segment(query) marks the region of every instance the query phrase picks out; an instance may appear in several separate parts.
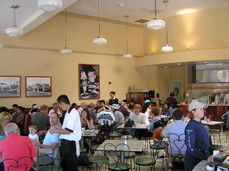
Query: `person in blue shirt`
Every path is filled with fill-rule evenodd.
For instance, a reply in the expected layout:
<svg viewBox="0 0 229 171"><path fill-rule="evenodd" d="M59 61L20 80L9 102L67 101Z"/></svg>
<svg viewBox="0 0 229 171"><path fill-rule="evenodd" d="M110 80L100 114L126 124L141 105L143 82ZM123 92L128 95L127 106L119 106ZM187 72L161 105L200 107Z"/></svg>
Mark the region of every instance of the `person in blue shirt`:
<svg viewBox="0 0 229 171"><path fill-rule="evenodd" d="M212 147L209 140L209 135L206 129L202 123L201 124L201 120L204 116L204 108L208 108L207 104L204 104L197 101L194 101L189 104L190 117L191 119L186 127L185 132L185 143L187 148L184 159L185 171L192 171L195 166L201 161L203 160L207 160L210 155L210 151Z"/></svg>

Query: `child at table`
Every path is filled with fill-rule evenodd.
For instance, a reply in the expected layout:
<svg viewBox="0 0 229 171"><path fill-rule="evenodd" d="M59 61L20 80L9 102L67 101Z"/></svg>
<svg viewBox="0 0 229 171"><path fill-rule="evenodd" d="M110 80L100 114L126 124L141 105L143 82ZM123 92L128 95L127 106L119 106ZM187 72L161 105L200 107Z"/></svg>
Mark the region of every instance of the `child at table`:
<svg viewBox="0 0 229 171"><path fill-rule="evenodd" d="M39 138L37 134L37 126L35 125L30 125L29 128L29 135L28 136L31 140L31 141L35 142L33 141L39 141Z"/></svg>
<svg viewBox="0 0 229 171"><path fill-rule="evenodd" d="M164 123L160 120L154 123L154 127L153 140L155 145L161 146L165 148L164 153L165 151L165 156L160 156L163 157L167 157L168 155L168 143L164 141L162 141L163 139L162 135L162 131L163 131L166 125L165 123Z"/></svg>

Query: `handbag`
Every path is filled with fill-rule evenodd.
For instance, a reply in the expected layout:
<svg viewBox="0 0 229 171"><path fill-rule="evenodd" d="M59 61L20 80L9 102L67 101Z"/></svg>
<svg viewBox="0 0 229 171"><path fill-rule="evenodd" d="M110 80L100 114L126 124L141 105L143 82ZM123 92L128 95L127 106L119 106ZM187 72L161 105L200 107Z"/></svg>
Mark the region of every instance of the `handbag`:
<svg viewBox="0 0 229 171"><path fill-rule="evenodd" d="M125 122L124 127L132 127L134 125L134 121L130 119L128 119L126 123Z"/></svg>

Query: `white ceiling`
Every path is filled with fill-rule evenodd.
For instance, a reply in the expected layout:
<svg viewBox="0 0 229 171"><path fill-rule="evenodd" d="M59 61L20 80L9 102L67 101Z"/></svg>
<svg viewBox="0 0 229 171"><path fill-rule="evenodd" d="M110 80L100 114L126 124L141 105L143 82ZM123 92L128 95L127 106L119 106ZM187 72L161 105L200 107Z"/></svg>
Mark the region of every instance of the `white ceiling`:
<svg viewBox="0 0 229 171"><path fill-rule="evenodd" d="M13 25L13 9L9 8L13 4L18 4L21 6L16 12L16 17L17 25L23 28L26 33L32 30L55 15L62 10L67 7L68 12L86 15L93 16L97 16L97 0L63 0L64 5L62 9L50 13L39 10L37 6L37 0L0 0L0 33L4 33L6 28ZM125 21L124 15L129 15L129 22L133 22L139 19L143 19L150 20L154 17L154 0L100 0L100 17L104 18L121 21ZM194 8L199 10L203 10L224 7L229 6L229 0L169 0L168 6L168 10L169 16L177 15L177 11L189 8ZM165 14L165 6L162 0L157 0L158 18L164 18ZM126 5L122 7L118 5L120 2Z"/></svg>

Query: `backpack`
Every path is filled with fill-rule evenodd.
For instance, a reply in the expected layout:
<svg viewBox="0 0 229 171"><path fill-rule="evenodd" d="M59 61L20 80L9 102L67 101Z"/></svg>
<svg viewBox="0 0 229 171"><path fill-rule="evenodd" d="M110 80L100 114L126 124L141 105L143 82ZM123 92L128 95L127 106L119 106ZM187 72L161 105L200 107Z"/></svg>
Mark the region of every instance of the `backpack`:
<svg viewBox="0 0 229 171"><path fill-rule="evenodd" d="M134 125L134 121L130 119L128 119L124 126L125 127L132 127Z"/></svg>
<svg viewBox="0 0 229 171"><path fill-rule="evenodd" d="M81 153L77 158L77 162L79 166L86 166L90 165L89 159L87 155L83 153Z"/></svg>

